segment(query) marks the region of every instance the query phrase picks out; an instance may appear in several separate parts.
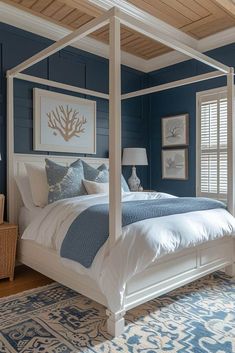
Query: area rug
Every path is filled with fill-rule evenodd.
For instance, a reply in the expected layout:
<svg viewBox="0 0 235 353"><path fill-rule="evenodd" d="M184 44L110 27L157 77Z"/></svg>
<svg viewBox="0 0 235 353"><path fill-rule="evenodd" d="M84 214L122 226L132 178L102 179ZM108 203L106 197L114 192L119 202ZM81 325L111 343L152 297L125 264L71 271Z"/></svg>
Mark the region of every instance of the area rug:
<svg viewBox="0 0 235 353"><path fill-rule="evenodd" d="M221 273L216 273L151 301L132 310L126 314L126 328L124 334L117 338L113 339L107 334L105 308L91 300L57 283L0 300L0 353L92 353L96 352L101 353L157 353L161 352L196 353L235 353L235 282Z"/></svg>

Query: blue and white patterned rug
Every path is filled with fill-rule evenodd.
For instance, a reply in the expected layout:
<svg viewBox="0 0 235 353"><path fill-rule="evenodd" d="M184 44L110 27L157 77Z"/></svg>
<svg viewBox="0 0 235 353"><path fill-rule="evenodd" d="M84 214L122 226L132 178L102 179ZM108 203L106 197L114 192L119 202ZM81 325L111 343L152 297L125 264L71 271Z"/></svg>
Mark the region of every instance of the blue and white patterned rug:
<svg viewBox="0 0 235 353"><path fill-rule="evenodd" d="M235 353L235 282L220 273L216 273L147 303L128 312L126 316L126 329L124 334L118 338L112 340L106 331L106 316L104 307L69 289L57 283L0 300L0 353L76 353L80 352L89 353L99 352L108 353L156 353L160 352L197 353Z"/></svg>

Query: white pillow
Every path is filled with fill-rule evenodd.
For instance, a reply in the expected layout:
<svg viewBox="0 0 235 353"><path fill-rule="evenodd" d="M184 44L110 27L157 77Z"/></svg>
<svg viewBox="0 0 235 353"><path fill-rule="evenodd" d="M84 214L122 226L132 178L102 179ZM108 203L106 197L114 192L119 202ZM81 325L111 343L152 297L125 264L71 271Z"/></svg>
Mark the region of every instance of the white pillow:
<svg viewBox="0 0 235 353"><path fill-rule="evenodd" d="M93 181L83 180L83 183L85 187L88 194L97 194L104 193L108 194L109 192L109 183L98 183Z"/></svg>
<svg viewBox="0 0 235 353"><path fill-rule="evenodd" d="M17 186L21 195L22 200L24 205L27 209L31 210L35 208L32 196L29 179L30 178L26 175L22 175L24 176L16 176L15 179Z"/></svg>
<svg viewBox="0 0 235 353"><path fill-rule="evenodd" d="M25 165L29 179L32 194L32 198L35 206L41 207L45 207L48 203L48 186L46 172L45 167L41 167L31 164L26 163Z"/></svg>

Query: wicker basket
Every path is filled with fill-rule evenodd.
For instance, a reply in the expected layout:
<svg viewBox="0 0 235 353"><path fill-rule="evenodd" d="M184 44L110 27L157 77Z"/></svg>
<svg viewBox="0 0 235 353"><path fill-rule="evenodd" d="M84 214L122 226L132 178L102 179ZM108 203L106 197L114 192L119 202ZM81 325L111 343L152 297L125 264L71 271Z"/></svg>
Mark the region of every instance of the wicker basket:
<svg viewBox="0 0 235 353"><path fill-rule="evenodd" d="M17 242L18 228L17 226L5 223L1 225L0 226L0 278L8 278L9 276L10 280L14 280L14 269L15 265L16 247Z"/></svg>

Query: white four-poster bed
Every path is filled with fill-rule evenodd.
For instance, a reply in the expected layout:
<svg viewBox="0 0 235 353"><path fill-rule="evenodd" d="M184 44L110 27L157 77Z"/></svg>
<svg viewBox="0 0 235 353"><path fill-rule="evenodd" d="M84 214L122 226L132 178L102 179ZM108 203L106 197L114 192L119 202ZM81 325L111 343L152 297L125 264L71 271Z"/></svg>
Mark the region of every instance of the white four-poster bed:
<svg viewBox="0 0 235 353"><path fill-rule="evenodd" d="M109 100L109 160L100 158L83 158L90 164L96 166L104 162L109 165L110 174L109 193L109 246L111 250L122 233L121 213L121 101L126 99L185 85L226 75L227 79L228 129L228 209L234 216L235 196L235 140L234 105L233 101L234 93L234 69L227 66L157 31L154 27L125 13L117 8L112 8L103 15L93 20L7 72L7 111L8 133L8 218L10 222L17 222L19 212L22 202L15 183L15 177L26 173L24 164L28 162L43 166L45 155L31 154L26 155L14 153L14 78L61 89L93 96ZM123 307L116 312L112 312L108 306L107 310L107 328L109 333L116 336L122 333L124 329L124 316L126 311L173 289L181 286L214 271L225 268L229 275L234 275L234 240L230 237L223 237L164 257L154 263L149 267L129 280L126 287ZM121 23L149 37L208 65L217 70L205 74L121 95L121 64L120 27ZM67 46L108 24L110 25L109 94L102 93L68 85L28 75L21 73L26 69L55 53ZM59 256L56 252L26 240L20 240L18 257L21 262L100 303L107 306L107 300L95 282L88 277L81 275L62 265ZM61 156L50 156L51 159L65 165L70 164L76 157Z"/></svg>

